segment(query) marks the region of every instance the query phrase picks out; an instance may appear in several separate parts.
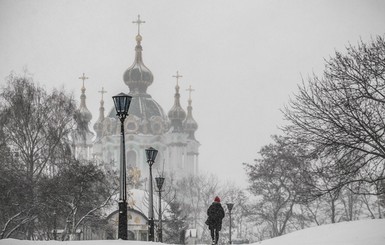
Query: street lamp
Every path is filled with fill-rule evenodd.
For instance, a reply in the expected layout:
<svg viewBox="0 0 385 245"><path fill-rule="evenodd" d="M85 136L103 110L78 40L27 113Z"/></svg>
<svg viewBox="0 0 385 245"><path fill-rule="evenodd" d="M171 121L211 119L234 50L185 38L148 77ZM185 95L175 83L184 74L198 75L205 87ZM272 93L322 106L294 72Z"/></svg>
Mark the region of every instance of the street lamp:
<svg viewBox="0 0 385 245"><path fill-rule="evenodd" d="M54 240L57 240L57 217L56 208L53 213L54 219L54 224L52 225L54 225L53 229L54 227L53 232L53 236Z"/></svg>
<svg viewBox="0 0 385 245"><path fill-rule="evenodd" d="M226 203L227 207L229 211L230 226L229 231L229 244L232 244L231 233L232 233L231 228L231 212L234 205L233 203Z"/></svg>
<svg viewBox="0 0 385 245"><path fill-rule="evenodd" d="M151 147L147 149L146 150L147 162L149 165L150 182L149 207L149 241L154 241L154 220L153 201L153 193L152 174L152 166L154 162L158 152L157 150Z"/></svg>
<svg viewBox="0 0 385 245"><path fill-rule="evenodd" d="M121 122L121 136L120 159L120 180L119 203L119 214L118 235L118 239L127 240L127 208L126 174L125 146L124 127L124 119L128 116L128 112L132 97L123 93L121 93L112 97L113 99L117 115Z"/></svg>
<svg viewBox="0 0 385 245"><path fill-rule="evenodd" d="M159 221L158 228L158 241L161 242L162 242L162 220L161 203L161 196L162 188L165 178L160 176L155 178L159 194L159 208L158 223Z"/></svg>
<svg viewBox="0 0 385 245"><path fill-rule="evenodd" d="M72 232L71 225L71 221L69 217L67 217L66 224L67 225L66 228L66 234L67 232L66 236L68 240L71 240Z"/></svg>

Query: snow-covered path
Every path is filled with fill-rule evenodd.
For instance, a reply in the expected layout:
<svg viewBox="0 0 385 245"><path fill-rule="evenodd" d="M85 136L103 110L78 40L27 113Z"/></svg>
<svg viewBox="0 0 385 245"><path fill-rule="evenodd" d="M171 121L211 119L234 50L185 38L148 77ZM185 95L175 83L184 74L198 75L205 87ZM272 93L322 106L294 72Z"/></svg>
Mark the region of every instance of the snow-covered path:
<svg viewBox="0 0 385 245"><path fill-rule="evenodd" d="M252 243L255 245L385 245L385 219L377 219L375 220L363 220L326 225L305 229L272 239L267 240L260 242ZM0 240L0 245L124 245L133 245L137 244L142 245L155 245L160 243L116 240L107 240L74 241L30 241L10 239Z"/></svg>

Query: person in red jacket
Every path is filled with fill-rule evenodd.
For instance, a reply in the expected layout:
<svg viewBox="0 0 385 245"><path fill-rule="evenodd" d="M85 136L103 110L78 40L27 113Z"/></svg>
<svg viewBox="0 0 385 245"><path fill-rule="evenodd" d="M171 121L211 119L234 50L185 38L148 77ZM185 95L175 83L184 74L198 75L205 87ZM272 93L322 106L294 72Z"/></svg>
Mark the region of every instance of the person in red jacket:
<svg viewBox="0 0 385 245"><path fill-rule="evenodd" d="M208 218L206 222L206 223L209 227L212 239L212 244L218 244L219 236L219 231L221 230L222 224L222 219L224 218L225 214L224 210L220 202L220 197L216 196L213 203L210 206L207 211Z"/></svg>

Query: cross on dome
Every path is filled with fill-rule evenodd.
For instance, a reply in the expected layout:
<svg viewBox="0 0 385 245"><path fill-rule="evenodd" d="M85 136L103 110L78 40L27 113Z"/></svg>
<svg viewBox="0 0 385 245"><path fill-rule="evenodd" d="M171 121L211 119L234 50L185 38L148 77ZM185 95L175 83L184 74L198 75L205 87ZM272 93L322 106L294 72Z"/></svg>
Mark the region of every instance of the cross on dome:
<svg viewBox="0 0 385 245"><path fill-rule="evenodd" d="M77 78L80 79L81 79L83 83L83 89L84 87L84 81L87 79L89 79L89 77L86 77L84 72L81 77Z"/></svg>
<svg viewBox="0 0 385 245"><path fill-rule="evenodd" d="M133 21L131 22L138 25L138 35L140 35L140 25L144 23L146 23L146 22L141 20L140 17L140 15L138 15L138 19L135 21Z"/></svg>
<svg viewBox="0 0 385 245"><path fill-rule="evenodd" d="M107 93L108 92L104 90L104 88L103 86L101 91L98 91L98 93L101 93L102 97L102 101L103 99L103 94Z"/></svg>
<svg viewBox="0 0 385 245"><path fill-rule="evenodd" d="M180 76L178 71L176 71L176 75L171 76L174 77L175 77L177 82L177 86L179 86L178 81L179 83L179 78L183 77L181 74Z"/></svg>
<svg viewBox="0 0 385 245"><path fill-rule="evenodd" d="M188 91L189 91L189 100L191 100L191 93L196 90L192 89L191 84L188 89L185 90Z"/></svg>

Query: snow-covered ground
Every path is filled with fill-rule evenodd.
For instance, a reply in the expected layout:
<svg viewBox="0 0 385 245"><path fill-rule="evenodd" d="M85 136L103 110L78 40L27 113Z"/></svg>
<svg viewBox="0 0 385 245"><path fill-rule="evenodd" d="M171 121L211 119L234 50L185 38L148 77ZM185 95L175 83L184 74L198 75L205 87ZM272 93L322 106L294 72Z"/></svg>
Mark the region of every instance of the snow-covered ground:
<svg viewBox="0 0 385 245"><path fill-rule="evenodd" d="M298 231L279 237L267 240L255 244L268 245L385 245L385 219L377 219L375 220L365 220L346 222L319 226Z"/></svg>
<svg viewBox="0 0 385 245"><path fill-rule="evenodd" d="M377 219L375 220L366 220L347 222L320 226L306 229L295 232L276 238L254 243L256 245L385 245L385 219ZM114 240L94 241L67 241L63 242L57 241L30 241L10 239L0 240L0 245L124 245L122 244L131 245L137 244L144 245L152 245L159 244L161 243L130 241Z"/></svg>

